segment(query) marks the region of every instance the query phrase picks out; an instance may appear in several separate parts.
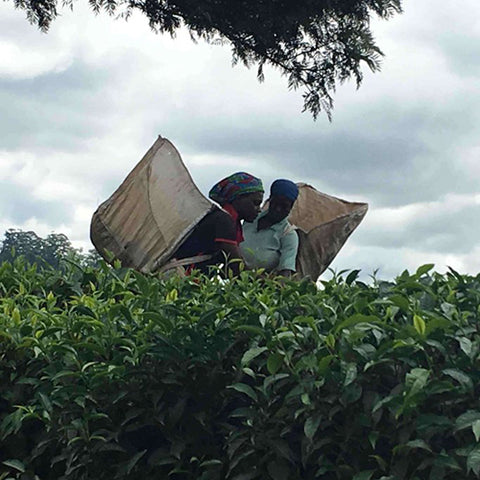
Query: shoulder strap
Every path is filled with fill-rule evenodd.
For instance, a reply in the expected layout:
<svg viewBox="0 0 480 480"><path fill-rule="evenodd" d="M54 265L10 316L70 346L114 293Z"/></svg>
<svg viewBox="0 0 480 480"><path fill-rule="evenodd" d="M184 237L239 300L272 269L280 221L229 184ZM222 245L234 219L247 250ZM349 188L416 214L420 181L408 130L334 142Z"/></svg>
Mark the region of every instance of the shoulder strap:
<svg viewBox="0 0 480 480"><path fill-rule="evenodd" d="M298 227L294 225L289 223L285 229L282 234L282 238L283 237L294 231L296 231Z"/></svg>
<svg viewBox="0 0 480 480"><path fill-rule="evenodd" d="M191 257L181 258L183 259L173 259L168 262L159 269L158 272L161 273L170 269L176 268L176 267L194 264L206 261L211 259L214 255L208 254L206 255L199 255Z"/></svg>

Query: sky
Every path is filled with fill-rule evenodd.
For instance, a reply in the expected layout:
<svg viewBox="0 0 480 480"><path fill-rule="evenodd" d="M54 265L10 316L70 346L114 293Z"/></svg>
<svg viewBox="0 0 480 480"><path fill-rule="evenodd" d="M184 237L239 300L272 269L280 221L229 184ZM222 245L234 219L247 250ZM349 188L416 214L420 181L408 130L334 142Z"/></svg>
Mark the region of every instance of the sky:
<svg viewBox="0 0 480 480"><path fill-rule="evenodd" d="M351 201L369 202L369 212L330 266L334 269L361 269L364 277L374 273L385 280L429 262L440 272L449 266L463 273L478 274L480 267L480 2L476 0L404 0L404 13L386 21L372 19L372 31L384 54L381 72L373 74L364 66L364 81L358 91L351 82L337 88L332 123L322 113L315 122L309 113L302 113L302 91L288 91L286 79L273 69L266 69L264 83L257 82L255 69L232 65L229 47L194 42L181 30L174 39L151 32L145 17L135 14L128 22L102 14L95 16L84 1L76 3L73 11L63 10L46 35L28 23L23 12L14 8L12 0L0 3L0 234L9 228L33 230L42 237L52 232L67 234L74 246L89 250L89 222L97 206L111 195L160 134L174 143L196 183L205 194L216 180L242 169L261 177L267 187L278 177L309 183L322 192Z"/></svg>

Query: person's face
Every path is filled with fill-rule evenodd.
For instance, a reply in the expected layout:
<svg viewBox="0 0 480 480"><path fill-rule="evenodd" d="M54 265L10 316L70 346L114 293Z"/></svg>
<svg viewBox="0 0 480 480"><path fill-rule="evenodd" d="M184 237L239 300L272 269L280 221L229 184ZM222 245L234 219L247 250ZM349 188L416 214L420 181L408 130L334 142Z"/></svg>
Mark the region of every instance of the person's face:
<svg viewBox="0 0 480 480"><path fill-rule="evenodd" d="M253 222L260 212L260 207L262 203L263 199L263 192L256 192L254 193L247 194L239 197L232 202L233 207L235 208L239 216L239 219L244 220L248 222Z"/></svg>
<svg viewBox="0 0 480 480"><path fill-rule="evenodd" d="M295 202L282 195L275 195L270 198L268 211L270 219L275 223L277 223L281 221L289 215L292 208Z"/></svg>

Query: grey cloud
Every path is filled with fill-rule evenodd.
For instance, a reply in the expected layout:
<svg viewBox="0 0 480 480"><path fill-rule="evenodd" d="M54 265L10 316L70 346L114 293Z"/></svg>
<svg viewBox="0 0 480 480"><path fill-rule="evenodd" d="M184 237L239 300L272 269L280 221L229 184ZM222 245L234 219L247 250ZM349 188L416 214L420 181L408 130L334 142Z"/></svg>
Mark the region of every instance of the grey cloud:
<svg viewBox="0 0 480 480"><path fill-rule="evenodd" d="M356 240L360 245L367 246L386 247L398 249L404 247L439 253L469 254L477 245L480 234L480 205L474 204L472 199L472 205L456 212L446 212L440 207L433 207L427 215L423 214L409 222L400 230L393 228L369 227L361 230ZM364 221L368 227L368 214Z"/></svg>
<svg viewBox="0 0 480 480"><path fill-rule="evenodd" d="M32 218L36 218L40 221L54 226L69 222L73 215L73 204L67 204L62 202L42 200L33 197L30 190L28 188L8 183L4 181L0 181L0 217L16 223L21 224Z"/></svg>
<svg viewBox="0 0 480 480"><path fill-rule="evenodd" d="M383 100L362 111L356 111L356 121L352 118L328 126L298 120L289 124L284 120L252 117L249 121L240 121L232 128L227 119L210 118L203 123L190 121L174 122L166 127L175 132L180 144L186 145L185 151L226 156L242 156L271 164L275 169L296 172L305 179L318 178L332 191L340 191L368 198L377 205L397 205L434 200L447 191L468 192L476 191L478 183L456 165L458 147L472 143L476 137L477 102L457 96L450 101L432 105L425 103L417 105L402 105Z"/></svg>
<svg viewBox="0 0 480 480"><path fill-rule="evenodd" d="M84 148L89 138L104 134L110 128L107 118L108 113L114 111L115 107L108 98L111 73L104 69L91 69L80 63L75 63L65 71L45 74L31 79L14 80L0 79L0 126L2 130L2 139L1 146L6 149L33 148L40 150L56 149L55 150L73 151Z"/></svg>

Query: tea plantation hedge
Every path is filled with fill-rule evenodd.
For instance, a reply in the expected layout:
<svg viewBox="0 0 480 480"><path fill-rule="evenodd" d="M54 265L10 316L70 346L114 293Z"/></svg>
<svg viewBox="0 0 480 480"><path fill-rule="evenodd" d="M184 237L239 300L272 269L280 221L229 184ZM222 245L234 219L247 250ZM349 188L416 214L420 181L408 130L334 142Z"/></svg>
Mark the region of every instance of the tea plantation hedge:
<svg viewBox="0 0 480 480"><path fill-rule="evenodd" d="M480 277L461 275L452 270L444 275L432 272L429 264L411 274L404 272L393 283L374 280L368 285L357 280L357 271L338 273L318 289L312 284L268 280L245 272L235 281L208 280L200 276L162 280L121 268L80 269L73 266L65 272L42 271L19 260L0 266L0 479L78 480L143 479L402 480L476 479L480 472L480 338L479 331Z"/></svg>

